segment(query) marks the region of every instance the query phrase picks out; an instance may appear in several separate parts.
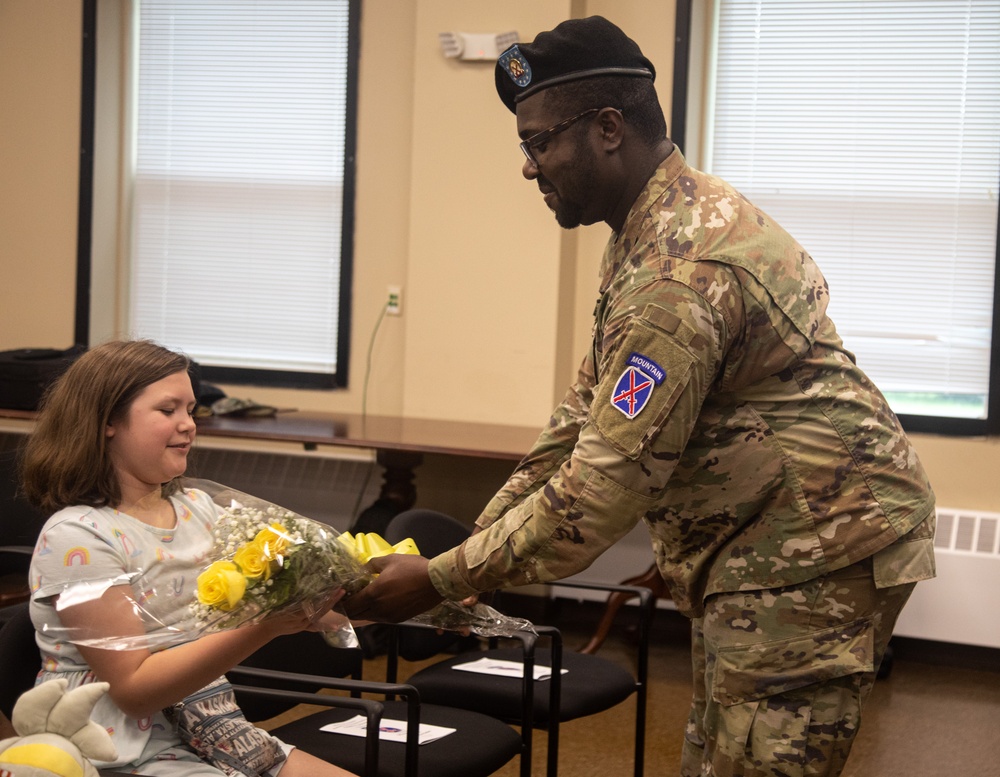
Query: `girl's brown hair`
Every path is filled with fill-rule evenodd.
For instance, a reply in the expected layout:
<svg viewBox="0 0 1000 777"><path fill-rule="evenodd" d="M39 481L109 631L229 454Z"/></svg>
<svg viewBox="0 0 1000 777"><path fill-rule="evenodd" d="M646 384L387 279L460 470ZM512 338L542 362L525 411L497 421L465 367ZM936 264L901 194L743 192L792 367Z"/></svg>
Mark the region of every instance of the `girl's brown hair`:
<svg viewBox="0 0 1000 777"><path fill-rule="evenodd" d="M132 402L144 388L169 376L190 369L190 359L148 340L110 341L88 350L54 383L43 398L35 429L28 439L19 461L19 473L23 493L30 502L47 510L55 510L74 505L117 506L121 498L120 486L107 449L106 429L109 423L119 422L125 417ZM179 489L179 477L163 485L165 497Z"/></svg>

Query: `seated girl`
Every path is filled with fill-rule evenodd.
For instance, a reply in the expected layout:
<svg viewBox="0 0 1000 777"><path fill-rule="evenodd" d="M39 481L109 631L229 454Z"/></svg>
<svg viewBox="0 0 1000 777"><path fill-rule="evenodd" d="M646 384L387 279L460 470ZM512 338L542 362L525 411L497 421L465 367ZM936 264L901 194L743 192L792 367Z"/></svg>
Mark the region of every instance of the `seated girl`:
<svg viewBox="0 0 1000 777"><path fill-rule="evenodd" d="M110 692L96 706L92 717L110 731L119 755L117 762L96 764L146 775L216 777L225 774L280 774L284 777L346 777L346 771L285 744L243 720L237 709L233 726L242 726L234 764L210 764L183 740L165 711L217 681L223 674L277 636L305 630L320 630L342 591L333 591L319 613L296 612L266 619L260 623L209 635L165 650L115 650L75 644L64 638L69 634L116 637L144 634L146 626L132 604L135 594L127 583L113 585L92 601L56 609L57 596L71 583L89 582L101 585L138 571L146 571L156 593L142 607L167 622L193 599L196 579L212 547L216 508L207 495L180 485L197 431L192 415L195 405L187 358L148 341L114 341L93 348L78 359L48 392L20 463L23 492L36 505L54 512L41 531L30 568L31 612L43 660L39 681L60 677L68 680L71 688L96 680L110 683Z"/></svg>

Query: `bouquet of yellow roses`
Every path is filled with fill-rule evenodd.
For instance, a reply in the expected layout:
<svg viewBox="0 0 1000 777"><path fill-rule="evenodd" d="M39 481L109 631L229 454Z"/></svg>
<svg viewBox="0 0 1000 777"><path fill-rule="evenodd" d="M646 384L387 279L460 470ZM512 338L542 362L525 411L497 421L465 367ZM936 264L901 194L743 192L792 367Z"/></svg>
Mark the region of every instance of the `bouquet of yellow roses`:
<svg viewBox="0 0 1000 777"><path fill-rule="evenodd" d="M205 549L194 554L201 561L192 568L190 562L167 557L115 579L71 586L58 596L56 610L101 597L111 586L127 592L128 605L142 623L141 633L98 635L85 628L47 629L54 636L81 645L119 650L158 649L191 641L204 635L249 625L298 607L307 614L318 613L338 587L352 594L369 583L373 576L364 566L371 557L391 553L419 553L410 539L392 546L375 534L350 535L267 501L209 481L187 479L184 491L177 497L190 515L185 520L205 520ZM454 602L445 602L417 619L448 630L468 629L483 636L509 636L519 630L532 628L528 621L507 617L483 604L467 606ZM359 644L348 617L341 615L323 618L324 638L335 647L353 647Z"/></svg>
<svg viewBox="0 0 1000 777"><path fill-rule="evenodd" d="M289 510L242 495L223 508L215 526L214 560L196 578L196 599L189 604L197 629L222 630L244 625L295 606L306 608L317 606L334 588L341 587L351 593L369 583L370 576L353 550L331 527L300 516ZM352 633L348 622L339 631ZM341 642L345 647L355 643L349 638Z"/></svg>

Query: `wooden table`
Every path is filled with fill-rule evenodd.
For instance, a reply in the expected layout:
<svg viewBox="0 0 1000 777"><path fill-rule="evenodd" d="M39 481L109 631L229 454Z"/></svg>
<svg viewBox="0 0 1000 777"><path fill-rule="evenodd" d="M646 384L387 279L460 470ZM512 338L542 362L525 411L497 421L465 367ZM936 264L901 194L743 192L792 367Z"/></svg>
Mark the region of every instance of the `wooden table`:
<svg viewBox="0 0 1000 777"><path fill-rule="evenodd" d="M412 507L416 498L414 471L426 454L442 454L467 457L520 461L537 437L540 429L532 427L513 427L500 425L393 417L292 411L265 418L236 418L217 415L197 420L199 435L301 443L307 450L323 446L346 447L376 450L376 460L385 468L379 500L386 500L400 511Z"/></svg>
<svg viewBox="0 0 1000 777"><path fill-rule="evenodd" d="M197 419L198 435L207 437L296 443L311 451L326 446L375 450L377 460L385 469L381 496L403 509L411 507L415 502L414 469L422 462L424 454L441 454L518 462L529 449L539 434L540 428L466 422L304 411L286 411L267 418L212 416ZM29 433L36 415L34 411L0 409L0 418L12 419L16 428L10 430Z"/></svg>

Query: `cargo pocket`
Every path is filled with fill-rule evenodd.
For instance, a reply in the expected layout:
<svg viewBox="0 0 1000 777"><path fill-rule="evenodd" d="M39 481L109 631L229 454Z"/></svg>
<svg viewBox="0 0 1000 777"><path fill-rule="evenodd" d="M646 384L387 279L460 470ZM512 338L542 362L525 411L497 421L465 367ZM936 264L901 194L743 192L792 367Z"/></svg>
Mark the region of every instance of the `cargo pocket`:
<svg viewBox="0 0 1000 777"><path fill-rule="evenodd" d="M870 618L865 618L854 622L825 629L809 635L755 644L726 646L717 652L711 695L717 703L728 706L756 700L852 674L874 671L874 628Z"/></svg>

